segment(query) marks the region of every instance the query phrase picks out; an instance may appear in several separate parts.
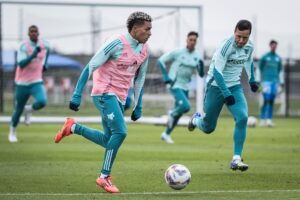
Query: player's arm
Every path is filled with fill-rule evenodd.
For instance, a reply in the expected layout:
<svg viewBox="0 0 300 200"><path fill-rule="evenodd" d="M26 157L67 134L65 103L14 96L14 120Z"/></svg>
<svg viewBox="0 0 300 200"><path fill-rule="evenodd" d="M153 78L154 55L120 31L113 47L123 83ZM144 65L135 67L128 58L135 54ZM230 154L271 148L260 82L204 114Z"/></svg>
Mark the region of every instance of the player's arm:
<svg viewBox="0 0 300 200"><path fill-rule="evenodd" d="M224 69L229 55L231 50L232 42L233 41L228 40L224 42L223 43L220 48L219 47L216 53L215 58L215 59L213 62L214 67L213 70L213 76L215 81L219 87L225 99L229 97L230 99L232 96L232 95L230 91L226 85L225 81L222 74Z"/></svg>
<svg viewBox="0 0 300 200"><path fill-rule="evenodd" d="M199 76L202 77L204 76L204 64L202 60L200 58L199 60L196 68Z"/></svg>
<svg viewBox="0 0 300 200"><path fill-rule="evenodd" d="M32 54L31 55L27 55L26 45L23 43L20 47L18 51L17 59L18 61L18 66L21 68L23 68L27 66L37 55L41 50L39 46L35 47L35 49L34 49Z"/></svg>
<svg viewBox="0 0 300 200"><path fill-rule="evenodd" d="M254 66L252 54L253 52L253 48L250 53L250 55L248 59L245 63L244 67L248 76L249 83L251 88L252 92L257 92L259 90L260 86L258 82L256 81L255 76Z"/></svg>
<svg viewBox="0 0 300 200"><path fill-rule="evenodd" d="M46 54L43 67L43 72L47 71L48 69L48 59L50 52L50 47L48 42L47 41L43 42L45 43Z"/></svg>
<svg viewBox="0 0 300 200"><path fill-rule="evenodd" d="M283 86L284 86L284 71L281 58L280 57L279 68L279 77L280 85Z"/></svg>
<svg viewBox="0 0 300 200"><path fill-rule="evenodd" d="M175 60L175 59L178 54L178 50L174 50L176 51L172 51L164 54L158 59L158 65L160 70L162 74L164 83L169 84L167 83L172 83L172 81L169 76L168 73L166 66L167 61L168 62L171 62Z"/></svg>
<svg viewBox="0 0 300 200"><path fill-rule="evenodd" d="M78 80L74 91L70 101L70 106L69 104L70 109L76 111L80 110L77 108L80 106L81 100L82 92L86 84L93 72L94 71L98 68L102 66L106 61L112 57L114 57L116 53L117 52L122 48L122 44L120 40L118 39L112 39L114 40L107 41L97 52L83 70Z"/></svg>
<svg viewBox="0 0 300 200"><path fill-rule="evenodd" d="M144 88L144 84L147 70L148 64L148 62L149 56L140 67L137 72L134 78L133 87L134 96L135 106L132 113L131 118L134 122L142 116L142 100Z"/></svg>

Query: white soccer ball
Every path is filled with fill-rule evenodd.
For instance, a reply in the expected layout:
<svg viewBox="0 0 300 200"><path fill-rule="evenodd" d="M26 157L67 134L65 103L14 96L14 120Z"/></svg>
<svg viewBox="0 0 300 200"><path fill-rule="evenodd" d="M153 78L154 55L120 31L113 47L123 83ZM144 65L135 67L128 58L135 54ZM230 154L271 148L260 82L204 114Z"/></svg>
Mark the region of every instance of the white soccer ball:
<svg viewBox="0 0 300 200"><path fill-rule="evenodd" d="M257 121L256 117L253 116L249 116L248 118L247 125L249 127L256 127L257 123Z"/></svg>
<svg viewBox="0 0 300 200"><path fill-rule="evenodd" d="M186 187L189 183L191 178L191 174L188 168L183 165L179 164L172 164L165 172L165 180L168 185L169 186L173 189L178 190L180 190Z"/></svg>

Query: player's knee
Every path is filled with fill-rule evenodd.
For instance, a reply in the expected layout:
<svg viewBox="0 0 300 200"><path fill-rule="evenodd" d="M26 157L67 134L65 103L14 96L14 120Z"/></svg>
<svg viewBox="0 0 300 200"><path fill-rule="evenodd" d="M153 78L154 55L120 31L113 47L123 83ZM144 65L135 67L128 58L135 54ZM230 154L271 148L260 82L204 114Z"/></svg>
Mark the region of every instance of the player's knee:
<svg viewBox="0 0 300 200"><path fill-rule="evenodd" d="M36 103L36 108L39 109L40 109L46 106L47 102L46 100L41 100L37 102Z"/></svg>
<svg viewBox="0 0 300 200"><path fill-rule="evenodd" d="M122 133L118 133L121 138L125 139L127 135L127 133L125 132L120 132Z"/></svg>
<svg viewBox="0 0 300 200"><path fill-rule="evenodd" d="M214 133L215 127L208 127L204 129L203 128L203 132L207 134L211 134L213 131Z"/></svg>
<svg viewBox="0 0 300 200"><path fill-rule="evenodd" d="M182 106L183 113L189 112L190 108L190 104L188 103L184 104Z"/></svg>
<svg viewBox="0 0 300 200"><path fill-rule="evenodd" d="M236 120L236 124L239 125L243 126L246 125L247 125L248 116L246 114L239 116Z"/></svg>

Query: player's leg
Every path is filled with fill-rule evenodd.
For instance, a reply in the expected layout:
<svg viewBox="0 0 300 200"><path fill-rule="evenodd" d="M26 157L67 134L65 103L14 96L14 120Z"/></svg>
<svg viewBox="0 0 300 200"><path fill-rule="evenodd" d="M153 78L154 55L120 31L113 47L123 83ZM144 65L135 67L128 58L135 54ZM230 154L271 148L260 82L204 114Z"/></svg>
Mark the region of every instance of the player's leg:
<svg viewBox="0 0 300 200"><path fill-rule="evenodd" d="M72 134L75 134L80 135L89 140L105 148L108 141L111 135L110 131L107 127L104 120L102 120L102 124L104 129L104 132L103 132L99 130L87 127L78 123L72 118L67 118L64 125L60 131L57 134L55 138L55 142L57 143L61 141L61 139ZM93 97L94 104L99 111L101 112L100 97L94 96L96 97Z"/></svg>
<svg viewBox="0 0 300 200"><path fill-rule="evenodd" d="M30 95L29 86L22 86L16 85L15 88L15 106L14 111L12 115L10 127L10 130L8 138L10 142L16 142L18 141L17 138L16 128L18 124L25 105Z"/></svg>
<svg viewBox="0 0 300 200"><path fill-rule="evenodd" d="M207 87L205 94L204 101L204 116L200 117L200 113L195 113L193 117L191 119L188 126L189 131L193 131L195 127L197 127L205 133L208 134L212 133L215 130L217 123L218 118L223 106L224 102L224 98L219 88L215 86L208 84Z"/></svg>
<svg viewBox="0 0 300 200"><path fill-rule="evenodd" d="M242 88L241 85L236 85L238 86L233 86L230 90L235 99L235 104L230 106L227 106L231 113L235 121L235 126L233 135L234 145L234 154L233 159L230 165L233 170L239 169L238 170L244 171L248 169L248 165L242 162L241 156L242 154L244 144L246 137L247 124L248 114L248 107L246 99Z"/></svg>
<svg viewBox="0 0 300 200"><path fill-rule="evenodd" d="M26 105L24 109L24 121L26 125L29 125L31 123L30 119L32 111L38 110L41 109L46 106L47 102L47 96L45 88L43 84L44 83L37 83L30 86L30 93L33 97L34 99L34 103L31 105Z"/></svg>
<svg viewBox="0 0 300 200"><path fill-rule="evenodd" d="M274 125L273 121L272 120L273 116L273 112L274 104L277 92L278 85L275 82L271 84L271 90L270 95L269 106L267 110L267 119L266 123L268 127L273 127Z"/></svg>
<svg viewBox="0 0 300 200"><path fill-rule="evenodd" d="M102 166L101 173L100 177L96 181L96 183L107 191L112 193L119 192L118 188L112 184L111 179L111 175L110 177L112 167L117 154L120 147L126 137L127 133L127 129L123 114L124 108L122 104L118 100L116 96L108 95L104 95L99 100L101 112L102 119L105 123L106 128L110 130L111 136L107 142L103 165Z"/></svg>
<svg viewBox="0 0 300 200"><path fill-rule="evenodd" d="M262 83L263 89L263 103L260 110L260 121L259 125L261 126L265 126L266 125L266 121L265 121L267 110L268 110L270 105L271 91L271 86L270 82L264 82Z"/></svg>
<svg viewBox="0 0 300 200"><path fill-rule="evenodd" d="M168 143L174 143L174 142L170 136L171 133L177 124L179 120L182 115L190 110L190 103L188 97L188 91L183 90L178 88L174 89L170 89L171 94L174 96L175 100L175 106L173 110L169 111L168 115L168 119L167 126L164 132L162 133L161 138L163 140Z"/></svg>

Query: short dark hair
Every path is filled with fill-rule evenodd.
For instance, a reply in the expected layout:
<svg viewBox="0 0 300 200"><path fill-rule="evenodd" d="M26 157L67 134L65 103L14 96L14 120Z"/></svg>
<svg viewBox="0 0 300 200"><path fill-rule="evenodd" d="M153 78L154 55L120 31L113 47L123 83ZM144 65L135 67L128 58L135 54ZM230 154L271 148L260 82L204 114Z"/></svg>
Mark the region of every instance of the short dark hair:
<svg viewBox="0 0 300 200"><path fill-rule="evenodd" d="M197 37L198 39L198 33L194 31L190 31L187 36L188 37L193 35Z"/></svg>
<svg viewBox="0 0 300 200"><path fill-rule="evenodd" d="M278 44L279 43L275 40L271 40L269 44L270 45L274 44Z"/></svg>
<svg viewBox="0 0 300 200"><path fill-rule="evenodd" d="M152 22L152 20L151 16L146 13L138 11L131 13L127 20L127 28L130 33L134 25L143 25L145 21Z"/></svg>
<svg viewBox="0 0 300 200"><path fill-rule="evenodd" d="M241 31L248 30L249 30L251 34L252 29L252 25L250 21L246 20L241 20L236 24L235 31L237 30L237 29Z"/></svg>
<svg viewBox="0 0 300 200"><path fill-rule="evenodd" d="M38 27L35 25L30 25L28 29L29 32L30 30L30 29L34 28L38 30Z"/></svg>

